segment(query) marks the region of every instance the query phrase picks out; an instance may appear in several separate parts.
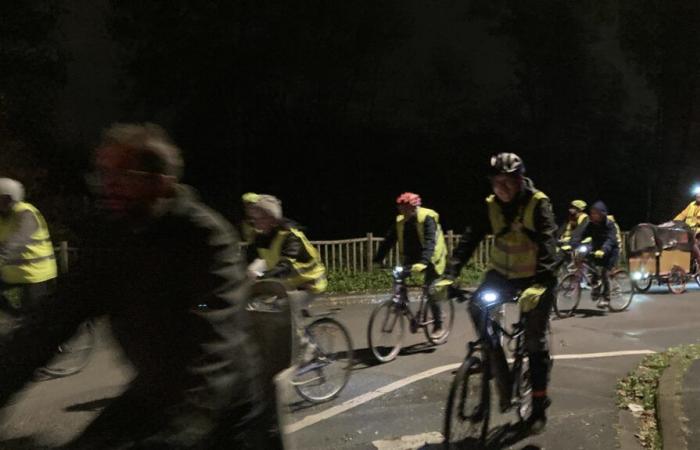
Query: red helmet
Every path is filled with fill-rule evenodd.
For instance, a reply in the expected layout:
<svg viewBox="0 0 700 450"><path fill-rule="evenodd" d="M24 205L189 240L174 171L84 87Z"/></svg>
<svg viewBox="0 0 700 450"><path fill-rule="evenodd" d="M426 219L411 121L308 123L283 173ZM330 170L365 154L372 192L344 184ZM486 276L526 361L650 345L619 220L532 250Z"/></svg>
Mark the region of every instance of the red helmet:
<svg viewBox="0 0 700 450"><path fill-rule="evenodd" d="M421 205L421 197L417 194L409 192L405 192L399 196L396 200L397 205L406 204L417 207Z"/></svg>

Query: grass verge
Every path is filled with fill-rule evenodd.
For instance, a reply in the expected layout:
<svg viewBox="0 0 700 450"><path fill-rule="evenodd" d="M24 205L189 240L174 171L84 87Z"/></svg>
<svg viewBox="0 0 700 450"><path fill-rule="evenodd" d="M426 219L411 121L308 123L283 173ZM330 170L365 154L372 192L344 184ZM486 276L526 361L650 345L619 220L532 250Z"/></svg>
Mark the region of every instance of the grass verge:
<svg viewBox="0 0 700 450"><path fill-rule="evenodd" d="M392 285L392 281L390 269L376 269L372 272L352 273L345 271L331 271L328 275L328 287L327 292L333 294L357 294L385 292L391 289ZM465 286L474 285L479 281L484 271L472 265L468 265L462 272L458 280L461 285ZM422 282L422 276L413 276L409 282L412 284L418 284Z"/></svg>
<svg viewBox="0 0 700 450"><path fill-rule="evenodd" d="M691 344L671 348L665 352L649 355L644 358L638 367L625 377L618 381L617 388L617 403L619 408L626 409L638 408L638 412L632 411L638 421L639 429L636 435L643 447L648 449L657 450L662 450L662 440L660 435L656 408L657 394L660 379L663 372L669 365L672 358L679 356L682 374L686 371L693 361L700 358L700 344Z"/></svg>

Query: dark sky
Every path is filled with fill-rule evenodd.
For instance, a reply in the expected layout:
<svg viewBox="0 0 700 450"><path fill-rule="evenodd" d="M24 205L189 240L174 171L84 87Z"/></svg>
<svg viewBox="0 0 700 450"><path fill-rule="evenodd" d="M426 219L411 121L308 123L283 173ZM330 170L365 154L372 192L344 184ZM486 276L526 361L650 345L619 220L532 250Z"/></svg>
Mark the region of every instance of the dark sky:
<svg viewBox="0 0 700 450"><path fill-rule="evenodd" d="M464 4L414 1L394 2L395 11L367 8L366 16L343 18L343 13L312 10L308 17L282 19L267 11L240 29L257 39L256 30L262 30L260 41L236 41L233 53L226 50L239 18L231 15L231 35L219 34L192 52L165 56L166 66L191 74L181 87L163 71L164 92L146 99L151 107L144 108L131 89L141 78L125 68L130 58L141 57L122 48L106 25L111 13L109 0L70 0L61 25L63 46L70 56L58 117L67 142L82 156L97 140L101 129L116 120L152 120L164 124L184 148L189 168L187 180L200 190L207 201L230 217L236 214L241 193L249 190L272 193L282 197L288 215L309 226L313 238L351 237L384 231L394 218L393 200L404 189L422 193L426 205L441 212L445 228L462 229L486 193L487 183L483 175L488 155L502 150L521 153L536 184L552 197L557 213L564 214L568 200L581 197L591 202L602 197L627 229L647 218L648 173L632 172L624 161L637 145L627 131L643 117L653 116L657 100L643 76L622 50L614 21L581 18L596 35L585 34L585 55L602 75L593 89L604 91L608 72L617 83L612 96L621 98L615 111L602 119L585 108L560 121L557 113L544 120L527 111L527 91L523 86L523 61L535 61L530 76L554 76L551 105L574 105L581 94L555 86L569 75L558 73L556 58L537 55L537 47L554 48L542 30L543 41L525 54L527 39L494 31L494 19L474 14ZM178 17L169 23L173 33L196 37L189 17ZM562 64L585 83L588 76L578 72L574 50L562 49ZM143 52L164 53L181 43L154 40ZM204 51L211 51L212 67L222 67L223 77L205 67L197 70ZM598 133L583 144L576 136L578 126ZM666 199L667 210L683 208L687 197ZM550 85L536 80L540 98L548 98ZM152 26L146 17L139 17L144 34ZM242 118L221 113L236 110L241 102ZM653 220L664 220L662 209L651 211ZM543 116L552 110L542 99ZM364 43L363 34L377 35ZM145 61L143 73L152 70Z"/></svg>

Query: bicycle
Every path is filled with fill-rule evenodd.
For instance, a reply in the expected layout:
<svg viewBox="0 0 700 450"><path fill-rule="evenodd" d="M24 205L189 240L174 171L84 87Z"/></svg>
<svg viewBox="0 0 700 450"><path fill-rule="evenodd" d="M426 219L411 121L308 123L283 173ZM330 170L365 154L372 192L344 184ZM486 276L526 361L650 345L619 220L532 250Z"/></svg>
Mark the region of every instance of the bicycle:
<svg viewBox="0 0 700 450"><path fill-rule="evenodd" d="M442 333L437 336L431 332L430 327L436 322L431 305L436 301L429 294L430 287L423 286L418 309L415 314L411 308L408 293L407 280L411 273L410 267L397 266L392 270L393 288L393 293L392 297L378 305L371 314L367 331L368 342L374 356L379 362L389 362L396 358L402 347L402 343L405 332L405 321L408 320L410 332L414 334L422 328L428 341L435 346L446 342L454 322L454 304L448 299L442 302Z"/></svg>
<svg viewBox="0 0 700 450"><path fill-rule="evenodd" d="M554 311L557 317L564 318L572 316L575 312L580 302L582 289L591 288L593 295L602 288L602 276L598 268L589 263L591 256L591 247L587 245L581 245L574 250L571 271L558 282L554 306ZM626 270L619 268L614 268L609 272L610 298L608 309L613 312L620 312L626 310L632 302L635 291L632 279Z"/></svg>
<svg viewBox="0 0 700 450"><path fill-rule="evenodd" d="M42 381L54 378L60 378L76 374L83 370L89 362L95 346L96 335L93 322L89 320L80 325L73 336L67 341L57 347L54 357L43 367L36 370L35 381ZM6 285L0 284L0 310L7 314L14 321L21 321L23 314L19 292L13 292L14 289L23 289L19 287L10 287Z"/></svg>
<svg viewBox="0 0 700 450"><path fill-rule="evenodd" d="M303 342L302 349L292 352L292 358L295 362L291 382L297 393L304 399L313 403L325 402L334 398L343 390L349 381L354 360L352 340L346 327L332 317L338 310L333 310L322 313L306 314L303 317L313 319L310 323L304 326L299 336L293 324L299 318L291 318L292 340L296 339ZM298 300L290 293L285 293L283 286L277 295L262 295L248 302L247 311L275 313L290 312L289 303ZM279 345L279 336L272 336L268 341L269 351ZM287 300L286 306L281 300Z"/></svg>
<svg viewBox="0 0 700 450"><path fill-rule="evenodd" d="M467 448L484 448L489 430L492 408L498 408L502 414L514 409L521 423L529 417L532 411L531 394L532 390L527 351L524 345L524 322L522 318L508 331L494 319L497 309L507 303L518 301L519 293L512 296L505 296L501 293L489 290L483 291L475 300L470 292L453 289L459 301L469 301L469 308L478 336L477 340L467 343L467 355L457 371L451 384L448 398L444 426L444 449ZM492 405L491 382L495 383L495 389L498 394L498 405ZM512 351L512 364L509 366L504 347ZM503 338L506 342L505 346L501 344Z"/></svg>

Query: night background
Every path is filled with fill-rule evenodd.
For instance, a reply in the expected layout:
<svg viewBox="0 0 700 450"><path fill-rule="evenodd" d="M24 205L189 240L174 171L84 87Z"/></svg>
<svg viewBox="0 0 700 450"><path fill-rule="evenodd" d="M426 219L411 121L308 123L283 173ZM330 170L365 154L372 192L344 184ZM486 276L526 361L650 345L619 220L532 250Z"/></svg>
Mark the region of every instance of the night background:
<svg viewBox="0 0 700 450"><path fill-rule="evenodd" d="M395 196L407 189L421 194L425 205L440 211L444 228L461 231L488 191L485 169L490 154L508 150L521 155L536 186L550 196L561 221L570 199L604 200L625 230L642 221L666 222L689 203L692 183L700 180L700 3L683 0L605 0L339 1L302 0L266 1L27 0L0 3L0 174L18 178L28 186L31 200L47 215L55 239L73 238L71 230L85 209L84 174L102 129L115 121L150 121L163 125L186 154L186 182L198 188L205 201L235 222L240 215L240 195L247 191L270 193L282 198L286 214L307 226L312 239L360 237L366 232L383 233L393 220Z"/></svg>

